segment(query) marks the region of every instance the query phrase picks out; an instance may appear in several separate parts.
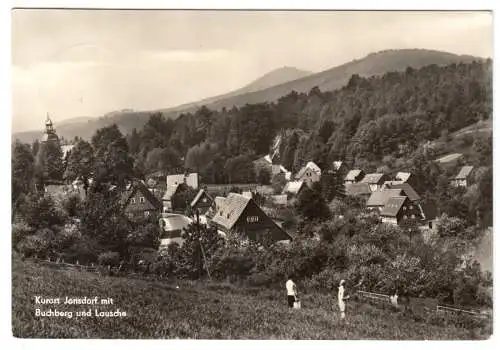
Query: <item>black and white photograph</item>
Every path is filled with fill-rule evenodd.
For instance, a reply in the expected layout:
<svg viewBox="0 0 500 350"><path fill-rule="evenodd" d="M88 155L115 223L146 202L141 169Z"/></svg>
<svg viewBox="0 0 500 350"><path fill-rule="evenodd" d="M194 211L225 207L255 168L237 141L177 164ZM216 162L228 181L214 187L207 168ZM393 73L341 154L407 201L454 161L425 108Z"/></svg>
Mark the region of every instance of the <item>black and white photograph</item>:
<svg viewBox="0 0 500 350"><path fill-rule="evenodd" d="M369 10L25 8L13 8L11 12L11 235L11 335L23 339L342 340L475 340L478 345L493 335L493 10Z"/></svg>

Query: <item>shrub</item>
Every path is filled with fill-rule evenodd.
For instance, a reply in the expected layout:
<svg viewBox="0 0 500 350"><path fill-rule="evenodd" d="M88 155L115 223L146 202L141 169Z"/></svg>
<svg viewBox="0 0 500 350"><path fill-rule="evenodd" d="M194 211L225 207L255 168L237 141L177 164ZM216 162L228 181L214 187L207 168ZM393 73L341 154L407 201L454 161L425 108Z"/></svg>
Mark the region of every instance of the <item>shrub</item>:
<svg viewBox="0 0 500 350"><path fill-rule="evenodd" d="M99 264L102 265L108 265L115 266L119 264L120 258L120 254L117 252L113 252L110 251L99 254L98 259Z"/></svg>
<svg viewBox="0 0 500 350"><path fill-rule="evenodd" d="M20 222L18 223L14 223L12 226L12 247L13 249L17 249L17 244L28 236L32 235L34 233L34 229L24 222Z"/></svg>

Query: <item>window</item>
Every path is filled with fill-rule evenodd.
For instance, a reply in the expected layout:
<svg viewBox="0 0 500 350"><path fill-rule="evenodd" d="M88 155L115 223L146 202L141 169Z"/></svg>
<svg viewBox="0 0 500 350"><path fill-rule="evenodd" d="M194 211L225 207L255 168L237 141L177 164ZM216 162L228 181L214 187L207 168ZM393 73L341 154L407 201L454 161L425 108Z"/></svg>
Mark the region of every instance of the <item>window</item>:
<svg viewBox="0 0 500 350"><path fill-rule="evenodd" d="M413 208L413 206L411 204L409 208L411 211Z"/></svg>
<svg viewBox="0 0 500 350"><path fill-rule="evenodd" d="M134 198L132 198L131 201L132 204L135 204L136 203L136 199Z"/></svg>
<svg viewBox="0 0 500 350"><path fill-rule="evenodd" d="M144 214L145 217L147 217L151 214L150 213L149 211L145 211Z"/></svg>
<svg viewBox="0 0 500 350"><path fill-rule="evenodd" d="M415 215L413 213L411 216L412 219L415 219Z"/></svg>
<svg viewBox="0 0 500 350"><path fill-rule="evenodd" d="M202 202L205 203L207 202L207 198L203 198Z"/></svg>
<svg viewBox="0 0 500 350"><path fill-rule="evenodd" d="M405 215L404 214L403 219L407 219L407 215Z"/></svg>
<svg viewBox="0 0 500 350"><path fill-rule="evenodd" d="M403 210L406 211L407 209L406 205L405 207L404 205Z"/></svg>
<svg viewBox="0 0 500 350"><path fill-rule="evenodd" d="M139 197L140 203L144 203L145 202L145 198L144 197L140 197L140 199Z"/></svg>
<svg viewBox="0 0 500 350"><path fill-rule="evenodd" d="M247 218L247 222L250 223L254 223L259 221L259 217L257 216L248 216Z"/></svg>

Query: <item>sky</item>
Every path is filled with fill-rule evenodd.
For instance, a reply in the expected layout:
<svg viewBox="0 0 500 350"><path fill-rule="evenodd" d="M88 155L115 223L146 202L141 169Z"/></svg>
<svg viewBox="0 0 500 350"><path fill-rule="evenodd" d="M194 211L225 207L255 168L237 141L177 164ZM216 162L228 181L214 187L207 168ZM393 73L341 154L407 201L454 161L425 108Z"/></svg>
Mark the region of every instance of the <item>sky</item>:
<svg viewBox="0 0 500 350"><path fill-rule="evenodd" d="M258 11L56 10L17 9L12 11L12 132L42 128L47 112L55 122L76 117L99 117L109 112L123 109L146 110L171 107L231 91L247 84L272 70L286 66L317 72L363 57L369 53L389 49L423 48L484 57L493 57L493 36L492 15L488 12L414 12Z"/></svg>

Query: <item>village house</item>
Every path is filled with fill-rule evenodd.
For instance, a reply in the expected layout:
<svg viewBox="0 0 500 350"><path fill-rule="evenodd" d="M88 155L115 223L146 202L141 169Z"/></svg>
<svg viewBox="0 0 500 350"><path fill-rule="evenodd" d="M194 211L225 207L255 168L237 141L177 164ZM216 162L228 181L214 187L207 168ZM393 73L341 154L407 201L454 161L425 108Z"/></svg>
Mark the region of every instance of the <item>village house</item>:
<svg viewBox="0 0 500 350"><path fill-rule="evenodd" d="M384 184L384 183L387 179L387 175L380 173L373 173L369 174L366 174L360 182L365 183L369 185L372 192L380 190Z"/></svg>
<svg viewBox="0 0 500 350"><path fill-rule="evenodd" d="M184 174L168 175L166 181L167 184L167 188L173 186L184 184L196 190L198 190L199 184L199 177L197 173L190 173L188 174Z"/></svg>
<svg viewBox="0 0 500 350"><path fill-rule="evenodd" d="M346 185L360 182L364 176L365 175L363 171L359 169L353 169L348 172L344 179L344 184Z"/></svg>
<svg viewBox="0 0 500 350"><path fill-rule="evenodd" d="M381 210L380 215L382 222L394 225L399 225L403 220L408 219L416 220L420 221L422 219L421 214L417 206L410 201L408 197L404 196L393 196L388 199L385 205Z"/></svg>
<svg viewBox="0 0 500 350"><path fill-rule="evenodd" d="M177 243L181 247L184 241L182 237L183 230L187 229L187 228L193 221L192 219L186 216L180 214L170 213L163 213L159 221L160 228L161 232L160 239L160 245L159 249L161 250L168 247L171 243Z"/></svg>
<svg viewBox="0 0 500 350"><path fill-rule="evenodd" d="M344 176L347 172L348 170L346 165L345 162L341 161L334 161L332 164L332 169L338 174L340 174L340 176Z"/></svg>
<svg viewBox="0 0 500 350"><path fill-rule="evenodd" d="M303 189L307 186L305 182L303 181L291 181L286 183L283 189L282 193L288 196L289 197L298 197Z"/></svg>
<svg viewBox="0 0 500 350"><path fill-rule="evenodd" d="M188 187L185 183L181 183L177 185L168 186L162 198L163 206L163 211L164 213L181 211L185 210L189 203L185 203L182 199L180 194L188 189Z"/></svg>
<svg viewBox="0 0 500 350"><path fill-rule="evenodd" d="M131 219L148 217L153 214L160 215L162 208L162 203L156 198L142 181L135 181L128 185L126 189L122 194L122 205L127 216Z"/></svg>
<svg viewBox="0 0 500 350"><path fill-rule="evenodd" d="M381 211L389 200L391 198L396 196L400 196L404 195L403 189L383 189L385 190L380 190L372 192L372 193L368 199L366 205L367 209Z"/></svg>
<svg viewBox="0 0 500 350"><path fill-rule="evenodd" d="M236 233L249 240L261 242L269 242L288 241L292 238L278 225L257 205L253 199L245 197L240 194L231 193L223 200L216 198L216 206L213 218L211 219L211 223L224 233Z"/></svg>
<svg viewBox="0 0 500 350"><path fill-rule="evenodd" d="M203 189L200 189L195 198L191 201L190 206L193 212L197 212L201 215L205 215L206 213L210 208L213 204L214 202L213 198Z"/></svg>
<svg viewBox="0 0 500 350"><path fill-rule="evenodd" d="M451 180L451 185L455 187L467 187L471 184L474 167L472 166L463 166L460 170L458 174Z"/></svg>
<svg viewBox="0 0 500 350"><path fill-rule="evenodd" d="M320 181L321 175L321 170L318 165L313 162L308 162L304 167L300 169L298 173L296 174L295 179L299 181L303 181L309 186L310 186L314 183Z"/></svg>

